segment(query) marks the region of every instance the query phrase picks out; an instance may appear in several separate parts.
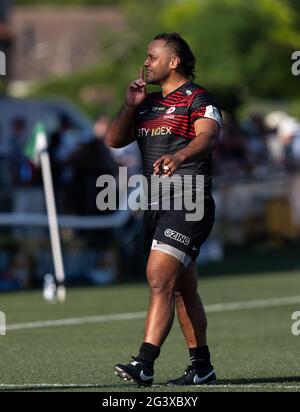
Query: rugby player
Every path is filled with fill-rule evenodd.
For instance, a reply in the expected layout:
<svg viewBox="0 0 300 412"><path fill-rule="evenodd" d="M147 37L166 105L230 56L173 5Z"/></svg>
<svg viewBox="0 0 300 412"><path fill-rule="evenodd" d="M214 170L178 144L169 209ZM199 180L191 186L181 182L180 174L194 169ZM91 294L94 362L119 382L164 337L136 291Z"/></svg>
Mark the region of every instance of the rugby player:
<svg viewBox="0 0 300 412"><path fill-rule="evenodd" d="M189 351L191 362L181 377L168 380L168 385L188 385L209 383L216 380L216 375L210 359L210 354L206 339L207 319L201 299L197 291L198 276L195 260L200 251L200 247L210 234L214 221L215 207L211 192L211 154L217 142L222 122L221 113L207 90L194 82L195 58L186 41L177 33L157 35L149 44L146 59L140 71L139 78L130 83L127 90L124 104L109 126L106 138L109 145L116 148L120 148L136 140L141 151L144 173L150 184L151 175L161 175L169 179L173 176L200 175L204 176L204 210L203 217L197 221L186 221L186 210L164 210L160 207L153 211L150 206L154 203L148 196L149 209L144 212L145 240L145 252L147 259L147 278L150 289L150 300L145 325L144 338L137 355L129 364L116 364L115 371L122 379L134 381L141 385L152 385L154 375L154 363L160 354L160 350L172 326L175 310ZM160 85L160 92L146 94L146 84ZM192 192L196 189L194 183L190 188Z"/></svg>

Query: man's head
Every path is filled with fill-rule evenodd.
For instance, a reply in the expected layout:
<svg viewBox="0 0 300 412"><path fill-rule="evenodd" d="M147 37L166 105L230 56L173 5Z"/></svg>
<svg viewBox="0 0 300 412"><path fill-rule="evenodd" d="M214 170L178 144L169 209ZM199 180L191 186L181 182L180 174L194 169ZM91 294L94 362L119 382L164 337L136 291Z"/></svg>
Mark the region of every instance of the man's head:
<svg viewBox="0 0 300 412"><path fill-rule="evenodd" d="M194 79L195 62L195 58L189 46L183 38L179 34L175 33L168 34L164 33L156 36L150 44L149 44L147 52L147 57L144 63L146 74L147 83L154 84L161 84L174 74L179 75L188 79Z"/></svg>

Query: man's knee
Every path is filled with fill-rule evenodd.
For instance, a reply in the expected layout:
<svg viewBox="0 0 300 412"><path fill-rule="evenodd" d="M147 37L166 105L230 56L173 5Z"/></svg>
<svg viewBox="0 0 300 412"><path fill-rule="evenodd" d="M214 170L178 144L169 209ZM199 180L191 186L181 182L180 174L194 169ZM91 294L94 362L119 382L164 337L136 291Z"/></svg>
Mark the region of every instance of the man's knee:
<svg viewBox="0 0 300 412"><path fill-rule="evenodd" d="M173 257L160 252L155 251L150 254L147 267L147 279L152 292L157 293L166 293L166 292L174 294L176 283L179 275L182 271L182 264L177 259Z"/></svg>
<svg viewBox="0 0 300 412"><path fill-rule="evenodd" d="M147 269L147 279L152 293L158 294L165 293L170 294L174 294L176 281L176 275L173 273L171 273L167 270L162 269L164 268L159 268L158 266L154 267L153 266Z"/></svg>

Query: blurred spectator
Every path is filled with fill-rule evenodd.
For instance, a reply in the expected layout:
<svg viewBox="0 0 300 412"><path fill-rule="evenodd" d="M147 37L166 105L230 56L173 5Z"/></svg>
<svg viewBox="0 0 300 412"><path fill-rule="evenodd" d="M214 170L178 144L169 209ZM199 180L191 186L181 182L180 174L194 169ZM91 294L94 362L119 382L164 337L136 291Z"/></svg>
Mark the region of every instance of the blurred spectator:
<svg viewBox="0 0 300 412"><path fill-rule="evenodd" d="M13 185L19 185L26 184L30 182L32 178L32 168L29 161L24 154L24 146L28 137L28 131L26 119L22 117L17 117L12 120L10 128L10 146L9 150L10 166L12 181Z"/></svg>
<svg viewBox="0 0 300 412"><path fill-rule="evenodd" d="M9 155L10 149L6 143L3 138L3 133L1 125L0 126L0 187L10 187L12 183L11 166L11 161L10 163Z"/></svg>
<svg viewBox="0 0 300 412"><path fill-rule="evenodd" d="M80 143L81 139L81 135L75 130L71 120L68 115L62 113L59 117L59 123L58 127L57 132L59 136L59 143L56 149L56 153L55 155L57 160L62 162L68 159L71 154L76 148L76 146Z"/></svg>
<svg viewBox="0 0 300 412"><path fill-rule="evenodd" d="M10 254L9 263L6 272L0 274L0 290L9 290L26 288L31 287L33 283L32 274L34 270L34 264L32 256L28 253L20 248L14 253Z"/></svg>
<svg viewBox="0 0 300 412"><path fill-rule="evenodd" d="M268 140L268 146L272 160L276 163L283 165L286 169L290 170L298 167L299 153L299 144L300 124L298 120L281 111L275 111L268 114L265 119L266 125L273 130L273 134L270 134Z"/></svg>
<svg viewBox="0 0 300 412"><path fill-rule="evenodd" d="M114 148L107 146L110 151L112 156L117 164L123 167L127 167L128 178L133 175L141 173L141 168L142 166L140 152L137 143L133 142L127 146L120 148ZM107 116L99 116L94 125L94 131L96 137L104 141L105 136L110 120Z"/></svg>
<svg viewBox="0 0 300 412"><path fill-rule="evenodd" d="M66 163L72 170L72 178L66 188L66 194L68 209L69 212L85 215L99 214L99 211L96 206L96 198L99 191L96 186L96 181L99 176L105 174L116 176L117 172L117 166L103 140L99 139L92 135L89 140L82 144L71 154Z"/></svg>
<svg viewBox="0 0 300 412"><path fill-rule="evenodd" d="M104 139L108 126L110 122L110 118L109 117L104 115L99 115L95 122L93 130L95 137L97 137L99 139ZM111 146L106 146L109 147Z"/></svg>
<svg viewBox="0 0 300 412"><path fill-rule="evenodd" d="M231 176L235 177L241 175L243 175L251 170L253 166L250 159L249 153L247 149L247 144L245 134L241 128L241 127L234 115L230 113L226 113L224 117L224 122L219 141L213 157L214 171L216 175L226 176L230 177Z"/></svg>
<svg viewBox="0 0 300 412"><path fill-rule="evenodd" d="M102 117L96 122L91 134L85 136L85 140L69 157L67 161L68 166L72 168L72 179L70 183L66 188L65 193L66 204L69 212L84 215L96 215L108 213L114 213L110 211L99 211L96 205L96 198L100 190L96 186L97 178L103 174L118 177L118 166L104 140L104 136L109 121L107 117ZM119 256L115 245L117 234L115 229L109 228L90 231L81 231L81 233L87 241L90 247L99 251L99 255L96 266L87 275L88 279L95 284L101 284L110 283L116 280L118 276L118 266Z"/></svg>
<svg viewBox="0 0 300 412"><path fill-rule="evenodd" d="M258 113L252 113L246 121L242 125L247 137L246 138L247 149L251 163L254 165L265 165L269 160L269 153L267 145L267 138L269 130L265 124L264 119L262 115Z"/></svg>
<svg viewBox="0 0 300 412"><path fill-rule="evenodd" d="M68 195L64 190L68 191L69 187L72 186L74 179L74 167L69 161L70 158L80 145L85 137L82 131L78 132L73 126L71 119L66 114L61 114L59 117L58 125L57 129L52 132L49 139L49 145L48 147L51 165L53 180L58 206L58 210L64 209L68 209L69 202L67 201Z"/></svg>
<svg viewBox="0 0 300 412"><path fill-rule="evenodd" d="M115 230L115 236L119 239L120 259L123 276L131 277L140 274L144 264L143 254L139 247L142 245L141 236L142 230L142 213L136 212L132 212L130 218L125 225ZM105 136L110 120L107 116L99 116L94 125L94 134L105 144L114 160L119 167L127 167L127 175L128 179L135 174L140 174L142 166L140 151L136 142L134 142L122 148L113 148L106 145ZM133 188L131 189L127 187L126 193L128 195Z"/></svg>
<svg viewBox="0 0 300 412"><path fill-rule="evenodd" d="M300 159L300 123L298 123L298 127L293 136L293 139L291 147L292 155L295 162L295 163L299 165Z"/></svg>

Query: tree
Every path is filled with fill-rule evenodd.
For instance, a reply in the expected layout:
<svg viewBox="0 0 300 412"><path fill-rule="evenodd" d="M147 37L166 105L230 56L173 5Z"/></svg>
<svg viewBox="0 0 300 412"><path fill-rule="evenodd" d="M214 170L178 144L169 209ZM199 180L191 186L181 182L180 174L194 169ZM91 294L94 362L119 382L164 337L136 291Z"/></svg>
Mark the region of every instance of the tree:
<svg viewBox="0 0 300 412"><path fill-rule="evenodd" d="M298 79L291 75L291 55L293 50L299 48L300 40L300 32L296 25L296 20L294 10L289 2L281 0L204 0L200 2L195 0L185 0L164 9L164 19L168 30L177 31L183 34L190 43L198 60L198 70L199 80L207 85L221 97L223 106L233 109L234 105L252 96L279 99L297 96Z"/></svg>
<svg viewBox="0 0 300 412"><path fill-rule="evenodd" d="M300 41L300 8L298 0L179 0L175 1L159 0L123 0L120 4L127 22L127 27L120 37L116 34L106 32L105 44L106 56L98 65L68 79L60 79L47 85L38 91L58 91L70 97L76 102L81 103L80 91L85 85L111 88L115 101L105 106L105 112L114 113L122 101L127 83L136 77L139 69L145 59L146 47L156 34L163 32L178 32L188 41L197 59L197 82L208 88L216 97L223 109L232 111L238 108L240 104L254 98L281 100L289 100L298 98L299 78L291 74L292 62L291 57L293 50L299 49ZM95 115L99 108L91 103L83 106Z"/></svg>

